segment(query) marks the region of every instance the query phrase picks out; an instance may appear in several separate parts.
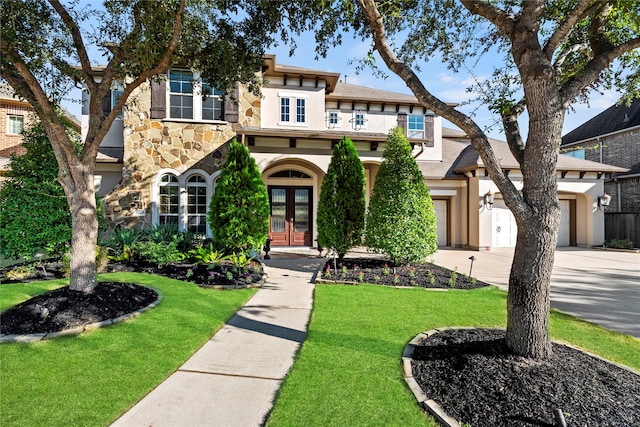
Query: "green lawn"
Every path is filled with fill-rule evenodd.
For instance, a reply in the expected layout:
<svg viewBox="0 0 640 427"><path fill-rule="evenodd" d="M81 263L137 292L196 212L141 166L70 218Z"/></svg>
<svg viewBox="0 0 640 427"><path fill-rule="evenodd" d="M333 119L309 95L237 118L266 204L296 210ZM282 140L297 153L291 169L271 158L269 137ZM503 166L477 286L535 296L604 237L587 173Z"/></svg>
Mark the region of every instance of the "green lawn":
<svg viewBox="0 0 640 427"><path fill-rule="evenodd" d="M484 288L471 291L452 290L448 292L436 292L419 289L399 289L367 285L356 286L318 285L315 292L315 300L309 334L288 377L283 385L267 426L365 426L436 426L435 422L422 413L404 381L400 361L405 344L422 331L444 326L474 326L505 327L506 294L495 288ZM613 332L554 311L551 320L553 338L569 342L611 359L640 369L640 340Z"/></svg>
<svg viewBox="0 0 640 427"><path fill-rule="evenodd" d="M219 291L199 288L192 284L146 274L120 273L102 275L101 280L131 282L155 288L163 294L163 300L157 307L132 320L74 337L65 337L33 344L20 344L12 343L0 345L0 423L3 427L16 426L106 426L134 404L181 365L243 305L256 290ZM27 284L0 285L0 311L38 294L63 285L62 281Z"/></svg>

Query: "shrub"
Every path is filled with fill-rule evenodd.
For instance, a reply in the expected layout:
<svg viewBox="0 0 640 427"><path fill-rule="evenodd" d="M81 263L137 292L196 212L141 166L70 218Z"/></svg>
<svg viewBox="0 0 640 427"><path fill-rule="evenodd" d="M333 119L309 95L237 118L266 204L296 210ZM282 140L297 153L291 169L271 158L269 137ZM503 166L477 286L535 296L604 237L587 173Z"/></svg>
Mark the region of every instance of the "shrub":
<svg viewBox="0 0 640 427"><path fill-rule="evenodd" d="M620 249L633 249L633 243L631 240L627 239L612 239L607 246L611 248Z"/></svg>
<svg viewBox="0 0 640 427"><path fill-rule="evenodd" d="M23 132L23 146L26 150L25 155L11 155L10 169L7 174L8 178L0 189L0 250L6 257L31 257L39 250L43 249L50 253L60 253L71 239L71 217L66 197L58 178L58 165L52 148L41 122L37 122Z"/></svg>
<svg viewBox="0 0 640 427"><path fill-rule="evenodd" d="M159 268L169 264L182 261L185 259L185 255L177 247L177 242L163 243L158 243L150 241L141 241L135 244L136 250L136 255L140 260L155 264Z"/></svg>
<svg viewBox="0 0 640 427"><path fill-rule="evenodd" d="M210 243L208 248L204 247L200 247L193 249L189 252L189 255L195 262L203 264L211 264L220 262L229 258L224 255L224 253L215 249L212 243Z"/></svg>
<svg viewBox="0 0 640 427"><path fill-rule="evenodd" d="M384 160L378 172L370 201L366 224L365 245L376 252L385 254L396 264L405 264L415 262L424 262L427 256L437 251L436 218L432 201L421 172L411 153L411 148L401 129L394 128L387 139L387 147L383 154Z"/></svg>
<svg viewBox="0 0 640 427"><path fill-rule="evenodd" d="M111 249L113 254L111 258L117 261L122 261L129 262L135 260L136 244L143 239L144 234L141 230L134 228L128 228L118 227L113 229L108 239L104 245Z"/></svg>
<svg viewBox="0 0 640 427"><path fill-rule="evenodd" d="M268 231L268 224L270 212L270 206L267 192L257 165L246 147L234 140L230 144L226 160L216 186L216 190L211 199L208 220L213 231L214 241L218 244L227 252L246 251L259 248L266 242Z"/></svg>
<svg viewBox="0 0 640 427"><path fill-rule="evenodd" d="M365 175L364 168L353 143L346 135L334 148L332 158L322 184L317 212L318 240L318 246L335 249L341 260L349 249L362 243L362 235L364 230L365 210Z"/></svg>

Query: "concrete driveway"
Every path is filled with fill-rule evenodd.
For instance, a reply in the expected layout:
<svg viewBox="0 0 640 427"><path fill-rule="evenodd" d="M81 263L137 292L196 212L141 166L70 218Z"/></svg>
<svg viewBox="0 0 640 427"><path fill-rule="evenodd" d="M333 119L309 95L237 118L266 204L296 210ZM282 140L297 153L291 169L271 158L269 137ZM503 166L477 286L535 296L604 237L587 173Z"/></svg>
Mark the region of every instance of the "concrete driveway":
<svg viewBox="0 0 640 427"><path fill-rule="evenodd" d="M613 330L640 338L640 254L636 253L567 247L556 250L551 287L551 303L552 307ZM513 257L513 248L496 249L481 252L441 248L432 258L435 263L451 269L456 267L460 273L469 274L470 262L469 257L474 256L472 276L507 290L509 273Z"/></svg>

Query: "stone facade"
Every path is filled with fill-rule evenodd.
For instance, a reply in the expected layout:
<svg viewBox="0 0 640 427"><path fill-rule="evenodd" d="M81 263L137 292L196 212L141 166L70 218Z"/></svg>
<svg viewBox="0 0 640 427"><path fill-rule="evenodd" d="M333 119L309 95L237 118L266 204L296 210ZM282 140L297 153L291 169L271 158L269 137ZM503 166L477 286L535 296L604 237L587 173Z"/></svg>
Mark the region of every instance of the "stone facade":
<svg viewBox="0 0 640 427"><path fill-rule="evenodd" d="M562 153L583 149L587 160L613 165L630 169L629 174L640 173L640 129L634 128L627 131L623 131L596 139L592 139L563 148ZM624 174L617 174L605 183L605 192L613 197L608 211L617 212L640 212L640 177L634 177L625 178Z"/></svg>
<svg viewBox="0 0 640 427"><path fill-rule="evenodd" d="M153 178L163 169L172 169L181 174L191 169L198 169L210 174L220 169L226 157L227 144L236 137L236 126L260 126L260 98L240 87L238 98L238 123L219 122L215 123L206 123L191 121L178 121L170 119L150 119L151 95L150 83L140 86L130 97L124 110L124 162L122 180L104 199L106 217L110 227L122 226L127 227L135 226L143 228L151 225L152 217L151 195ZM135 210L145 210L144 216L133 215Z"/></svg>

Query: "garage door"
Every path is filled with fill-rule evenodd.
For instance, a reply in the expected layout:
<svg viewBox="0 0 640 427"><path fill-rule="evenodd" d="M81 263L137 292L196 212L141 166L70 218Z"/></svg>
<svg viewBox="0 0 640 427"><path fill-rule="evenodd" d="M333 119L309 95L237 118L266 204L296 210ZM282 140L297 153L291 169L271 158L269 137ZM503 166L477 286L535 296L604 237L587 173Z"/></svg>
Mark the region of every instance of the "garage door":
<svg viewBox="0 0 640 427"><path fill-rule="evenodd" d="M435 209L437 230L438 246L447 246L447 200L433 200L433 204Z"/></svg>
<svg viewBox="0 0 640 427"><path fill-rule="evenodd" d="M506 207L502 201L496 201L492 210L493 215L492 247L514 247L516 243L517 233L517 226L514 217L510 210ZM570 200L560 200L561 215L558 236L557 246L561 247L566 246L570 246Z"/></svg>

